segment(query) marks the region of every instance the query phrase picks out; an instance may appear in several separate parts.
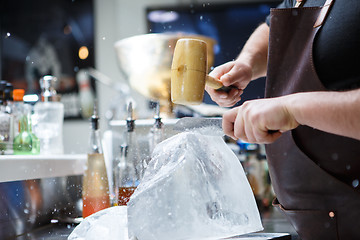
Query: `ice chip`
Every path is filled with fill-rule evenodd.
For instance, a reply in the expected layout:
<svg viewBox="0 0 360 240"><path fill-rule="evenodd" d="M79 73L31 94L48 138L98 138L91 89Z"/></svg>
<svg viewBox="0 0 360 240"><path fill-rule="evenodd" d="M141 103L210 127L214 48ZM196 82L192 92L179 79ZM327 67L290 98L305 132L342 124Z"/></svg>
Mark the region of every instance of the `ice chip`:
<svg viewBox="0 0 360 240"><path fill-rule="evenodd" d="M128 218L129 236L140 240L187 239L216 239L234 236L263 230L258 209L253 194L242 167L238 159L221 137L205 135L194 132L183 132L172 137L157 145L141 182L132 196L128 204Z"/></svg>
<svg viewBox="0 0 360 240"><path fill-rule="evenodd" d="M67 240L100 240L98 239L107 240L111 240L115 239L120 240L128 240L127 217L127 210L126 206L116 206L118 207L113 207L102 210L85 218L72 232L69 236Z"/></svg>

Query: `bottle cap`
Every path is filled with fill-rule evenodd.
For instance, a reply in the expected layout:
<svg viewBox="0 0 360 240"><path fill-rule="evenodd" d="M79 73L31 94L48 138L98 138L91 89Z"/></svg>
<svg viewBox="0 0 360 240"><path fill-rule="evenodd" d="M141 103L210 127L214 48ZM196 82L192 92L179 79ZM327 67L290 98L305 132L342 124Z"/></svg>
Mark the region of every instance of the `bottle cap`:
<svg viewBox="0 0 360 240"><path fill-rule="evenodd" d="M4 91L4 100L11 101L13 101L13 89L14 89L12 84L10 83L6 83L6 85Z"/></svg>
<svg viewBox="0 0 360 240"><path fill-rule="evenodd" d="M0 83L0 99L3 100L4 98L4 92L7 82L5 80L1 80Z"/></svg>
<svg viewBox="0 0 360 240"><path fill-rule="evenodd" d="M2 80L0 82L0 91L3 91L5 89L7 82L8 81Z"/></svg>
<svg viewBox="0 0 360 240"><path fill-rule="evenodd" d="M14 101L23 101L24 93L25 95L25 90L23 89L14 89L13 92L13 97Z"/></svg>
<svg viewBox="0 0 360 240"><path fill-rule="evenodd" d="M92 129L95 130L99 129L99 117L97 113L96 101L95 101L93 110L93 114L90 119Z"/></svg>
<svg viewBox="0 0 360 240"><path fill-rule="evenodd" d="M55 89L55 85L57 81L57 78L53 76L49 75L46 75L42 77L39 82L42 90L41 96L41 100L45 102L52 101L59 101L56 90Z"/></svg>
<svg viewBox="0 0 360 240"><path fill-rule="evenodd" d="M127 110L128 116L126 120L127 126L127 131L129 132L133 132L135 127L135 120L133 118L133 111L132 102L130 101L128 105Z"/></svg>
<svg viewBox="0 0 360 240"><path fill-rule="evenodd" d="M160 129L164 126L163 125L160 115L160 104L158 101L156 104L155 110L155 114L154 116L155 122L154 124L155 128Z"/></svg>

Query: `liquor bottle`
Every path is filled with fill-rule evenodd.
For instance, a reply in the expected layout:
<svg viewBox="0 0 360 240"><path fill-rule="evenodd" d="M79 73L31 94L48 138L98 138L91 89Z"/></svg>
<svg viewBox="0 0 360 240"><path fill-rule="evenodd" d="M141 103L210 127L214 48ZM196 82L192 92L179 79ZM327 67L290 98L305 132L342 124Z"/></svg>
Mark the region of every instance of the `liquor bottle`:
<svg viewBox="0 0 360 240"><path fill-rule="evenodd" d="M17 136L19 132L20 128L20 120L25 113L24 108L24 104L23 99L25 92L25 90L23 89L14 89L13 92L13 102L11 107L11 111L13 115L14 123L14 136Z"/></svg>
<svg viewBox="0 0 360 240"><path fill-rule="evenodd" d="M115 191L116 201L115 205L120 205L118 206L126 205L135 190L138 183L138 177L136 176L136 172L134 164L130 161L127 160L128 147L124 144L120 146L120 157L114 169L114 173Z"/></svg>
<svg viewBox="0 0 360 240"><path fill-rule="evenodd" d="M57 94L54 85L57 80L54 76L47 75L40 79L40 85L42 90L41 97L41 101L35 104L34 108L33 123L33 127L35 135L40 139L40 154L63 154L63 135L62 131L63 127L64 111L64 106L59 100L60 98Z"/></svg>
<svg viewBox="0 0 360 240"><path fill-rule="evenodd" d="M4 91L4 99L5 111L10 114L12 114L13 102L13 92L14 88L12 84L7 82Z"/></svg>
<svg viewBox="0 0 360 240"><path fill-rule="evenodd" d="M94 96L93 92L91 88L90 76L87 70L82 69L77 72L76 76L76 80L78 84L79 88L79 100L81 111L81 116L84 118L88 118L92 115L93 109Z"/></svg>
<svg viewBox="0 0 360 240"><path fill-rule="evenodd" d="M133 117L133 111L132 102L130 101L127 108L128 115L126 120L127 126L127 127L124 133L124 137L125 143L123 143L127 146L126 151L126 160L132 164L134 165L136 173L137 178L137 183L138 185L140 179L142 178L144 170L146 167L146 161L141 159L140 152L137 135L135 129L135 120Z"/></svg>
<svg viewBox="0 0 360 240"><path fill-rule="evenodd" d="M89 149L87 161L87 168L85 171L83 179L82 197L83 201L83 218L103 209L110 207L109 187L106 168L103 154L101 145L99 123L99 118L96 112L96 108L94 106L94 112L90 120L91 121Z"/></svg>
<svg viewBox="0 0 360 240"><path fill-rule="evenodd" d="M24 104L22 110L23 113L19 119L19 132L15 138L14 139L13 147L13 151L15 155L32 155L39 154L40 152L40 141L32 131L31 114L31 106L28 104Z"/></svg>
<svg viewBox="0 0 360 240"><path fill-rule="evenodd" d="M14 124L13 116L11 112L11 108L9 106L13 99L12 98L12 94L13 88L11 83L7 83L2 81L1 87L3 90L3 96L1 100L0 98L0 154L4 154L9 155L13 154L13 145L14 129L13 122Z"/></svg>
<svg viewBox="0 0 360 240"><path fill-rule="evenodd" d="M0 98L0 154L3 155L8 155L13 154L12 144L13 140L13 120L12 115L7 112L6 113L5 106L2 100Z"/></svg>
<svg viewBox="0 0 360 240"><path fill-rule="evenodd" d="M154 149L157 144L164 140L164 135L163 124L160 115L160 105L158 101L155 108L154 123L154 124L150 130L149 135L149 152L151 155Z"/></svg>
<svg viewBox="0 0 360 240"><path fill-rule="evenodd" d="M138 185L143 174L144 169L144 165L147 162L142 162L140 155L135 128L135 121L133 117L133 113L132 102L129 102L127 109L128 115L126 121L127 126L124 135L124 143L120 147L120 158L115 159L115 165L113 171L115 190L116 201L117 205L126 205Z"/></svg>

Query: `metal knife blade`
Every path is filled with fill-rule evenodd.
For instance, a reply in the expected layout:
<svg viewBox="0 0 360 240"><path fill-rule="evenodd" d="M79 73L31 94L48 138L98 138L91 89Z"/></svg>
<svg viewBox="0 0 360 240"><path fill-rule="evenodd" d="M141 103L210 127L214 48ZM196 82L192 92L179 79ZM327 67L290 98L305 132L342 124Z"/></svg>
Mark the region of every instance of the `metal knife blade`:
<svg viewBox="0 0 360 240"><path fill-rule="evenodd" d="M175 124L172 130L181 131L189 131L198 132L205 135L221 136L225 135L222 129L222 118L220 117L207 118L195 117L186 117L179 119Z"/></svg>

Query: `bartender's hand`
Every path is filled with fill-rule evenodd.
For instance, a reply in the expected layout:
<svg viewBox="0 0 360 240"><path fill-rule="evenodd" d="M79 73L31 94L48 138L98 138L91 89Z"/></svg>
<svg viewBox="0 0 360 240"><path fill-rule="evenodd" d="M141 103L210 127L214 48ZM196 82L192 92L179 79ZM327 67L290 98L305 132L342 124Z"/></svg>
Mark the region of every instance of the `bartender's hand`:
<svg viewBox="0 0 360 240"><path fill-rule="evenodd" d="M241 100L241 95L251 80L253 80L266 75L268 46L269 32L269 28L266 23L262 23L252 34L244 46L241 52L235 61L228 62L215 68L209 75L218 79L222 82L224 86L231 86L236 87L229 92L217 91L208 87L204 87L212 99L214 101L221 106L226 107L232 106Z"/></svg>
<svg viewBox="0 0 360 240"><path fill-rule="evenodd" d="M280 137L283 132L296 128L299 124L294 117L288 110L285 103L285 98L279 97L280 98L261 99L249 101L240 106L227 111L223 116L223 129L225 134L235 139L240 139L246 142L253 143L265 143L265 144L273 142Z"/></svg>
<svg viewBox="0 0 360 240"><path fill-rule="evenodd" d="M252 70L250 66L245 64L238 61L231 61L217 67L212 71L209 75L220 80L226 87L230 86L235 87L228 92L218 90L214 90L213 88L206 86L205 89L209 94L212 100L216 102L219 105L225 107L229 107L234 105L241 100L241 95L246 87L249 83L251 79L252 75Z"/></svg>

